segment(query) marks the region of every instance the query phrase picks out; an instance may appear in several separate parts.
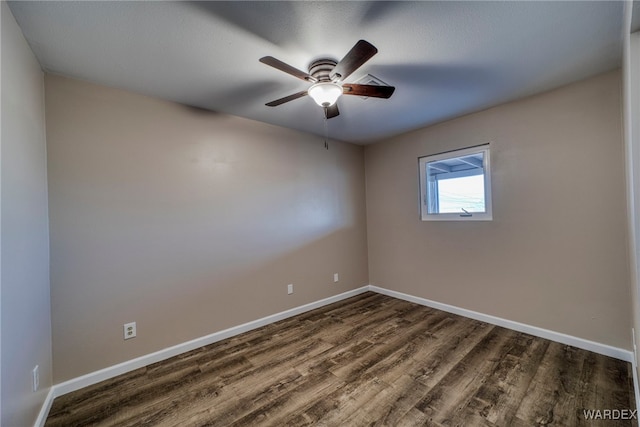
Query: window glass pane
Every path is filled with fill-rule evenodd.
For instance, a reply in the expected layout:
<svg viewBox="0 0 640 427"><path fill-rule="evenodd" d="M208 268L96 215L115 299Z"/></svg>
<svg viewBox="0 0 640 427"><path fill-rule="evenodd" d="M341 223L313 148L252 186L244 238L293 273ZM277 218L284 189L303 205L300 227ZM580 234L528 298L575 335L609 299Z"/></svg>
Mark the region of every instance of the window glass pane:
<svg viewBox="0 0 640 427"><path fill-rule="evenodd" d="M438 185L439 213L464 213L465 209L468 212L485 212L484 175L476 175L472 176L450 179L439 180Z"/></svg>

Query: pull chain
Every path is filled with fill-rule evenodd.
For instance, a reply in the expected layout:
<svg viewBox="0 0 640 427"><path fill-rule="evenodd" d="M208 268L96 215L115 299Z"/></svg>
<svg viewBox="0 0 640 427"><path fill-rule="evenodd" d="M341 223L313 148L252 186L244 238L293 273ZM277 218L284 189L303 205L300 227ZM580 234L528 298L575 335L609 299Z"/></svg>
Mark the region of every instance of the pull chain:
<svg viewBox="0 0 640 427"><path fill-rule="evenodd" d="M325 149L329 150L328 149L328 118L327 120L328 112L328 107L324 107L324 130L325 138L324 143Z"/></svg>

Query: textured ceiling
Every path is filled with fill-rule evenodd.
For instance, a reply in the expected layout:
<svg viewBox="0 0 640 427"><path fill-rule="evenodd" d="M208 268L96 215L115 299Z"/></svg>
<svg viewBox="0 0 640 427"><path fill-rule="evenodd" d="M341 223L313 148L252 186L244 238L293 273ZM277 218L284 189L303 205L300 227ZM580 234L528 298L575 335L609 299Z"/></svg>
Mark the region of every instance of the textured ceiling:
<svg viewBox="0 0 640 427"><path fill-rule="evenodd" d="M324 131L322 110L307 97L276 107L265 107L266 102L306 89L309 84L258 62L259 57L270 55L305 71L312 60L321 57L341 58L361 38L376 46L380 52L346 80L352 82L369 73L397 88L390 100L343 96L339 101L341 115L328 121L330 137L357 143L367 143L576 81L620 66L622 49L623 1L518 2L267 2L92 2L48 1L44 2L9 2L10 8L45 71L68 76L220 112L322 135Z"/></svg>

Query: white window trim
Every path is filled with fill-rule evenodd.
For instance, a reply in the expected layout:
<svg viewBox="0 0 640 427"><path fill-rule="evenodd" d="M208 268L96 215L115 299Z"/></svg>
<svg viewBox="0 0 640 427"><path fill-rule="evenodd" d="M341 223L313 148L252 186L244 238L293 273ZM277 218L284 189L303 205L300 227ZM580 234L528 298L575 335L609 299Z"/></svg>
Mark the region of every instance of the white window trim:
<svg viewBox="0 0 640 427"><path fill-rule="evenodd" d="M438 154L425 156L419 158L420 200L420 213L422 221L490 221L493 219L492 212L491 173L490 158L490 143L480 145L463 149L450 151ZM428 213L427 204L427 193L426 164L432 162L451 158L480 153L484 153L484 161L485 207L485 212L475 212L470 214L448 213L442 213L432 214Z"/></svg>

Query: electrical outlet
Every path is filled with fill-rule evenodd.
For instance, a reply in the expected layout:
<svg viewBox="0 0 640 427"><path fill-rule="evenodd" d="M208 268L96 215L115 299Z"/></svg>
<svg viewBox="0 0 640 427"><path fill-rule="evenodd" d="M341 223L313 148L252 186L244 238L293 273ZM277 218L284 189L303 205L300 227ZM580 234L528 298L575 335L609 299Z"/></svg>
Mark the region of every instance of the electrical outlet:
<svg viewBox="0 0 640 427"><path fill-rule="evenodd" d="M137 333L136 328L136 322L132 322L130 323L124 324L124 338L125 340L133 338L135 338Z"/></svg>
<svg viewBox="0 0 640 427"><path fill-rule="evenodd" d="M288 295L289 294L293 294L293 284L289 284L287 288Z"/></svg>
<svg viewBox="0 0 640 427"><path fill-rule="evenodd" d="M37 365L33 368L32 373L32 391L35 392L39 389L39 365Z"/></svg>
<svg viewBox="0 0 640 427"><path fill-rule="evenodd" d="M339 280L339 275L338 273L334 273L333 278L334 283L337 283Z"/></svg>

